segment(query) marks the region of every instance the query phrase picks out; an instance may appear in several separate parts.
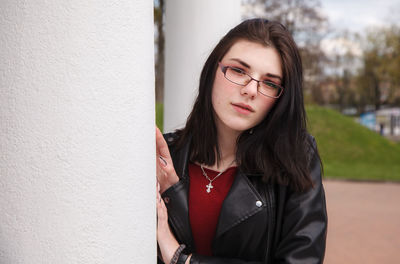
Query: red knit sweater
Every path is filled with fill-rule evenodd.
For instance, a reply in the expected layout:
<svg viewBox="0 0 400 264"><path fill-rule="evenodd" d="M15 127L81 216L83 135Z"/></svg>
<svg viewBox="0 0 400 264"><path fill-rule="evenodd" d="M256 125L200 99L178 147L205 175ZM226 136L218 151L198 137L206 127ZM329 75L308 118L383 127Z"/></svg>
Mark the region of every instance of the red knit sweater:
<svg viewBox="0 0 400 264"><path fill-rule="evenodd" d="M196 253L203 255L212 256L212 241L214 237L222 204L233 182L237 167L231 167L216 179L212 183L213 187L209 193L206 192L207 188L206 187L209 183L202 173L200 166L190 162L189 167L190 186L189 193L189 214L192 233L195 245ZM219 172L204 168L206 173L210 179L213 179Z"/></svg>

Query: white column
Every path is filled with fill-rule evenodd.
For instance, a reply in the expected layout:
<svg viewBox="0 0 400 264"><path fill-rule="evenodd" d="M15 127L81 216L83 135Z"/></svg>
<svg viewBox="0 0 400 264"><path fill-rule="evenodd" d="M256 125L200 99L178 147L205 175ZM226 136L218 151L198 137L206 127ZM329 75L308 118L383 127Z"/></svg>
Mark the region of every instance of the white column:
<svg viewBox="0 0 400 264"><path fill-rule="evenodd" d="M152 1L139 0L73 1L44 1L5 0L0 2L0 224L0 263L66 263L156 263L155 222L154 62L153 55L153 8Z"/></svg>
<svg viewBox="0 0 400 264"><path fill-rule="evenodd" d="M240 22L241 18L241 0L167 0L166 5L165 38L166 38L165 49L165 81L164 104L164 131L172 131L183 126L192 108L197 93L200 73L206 59L214 47L222 37L228 30Z"/></svg>

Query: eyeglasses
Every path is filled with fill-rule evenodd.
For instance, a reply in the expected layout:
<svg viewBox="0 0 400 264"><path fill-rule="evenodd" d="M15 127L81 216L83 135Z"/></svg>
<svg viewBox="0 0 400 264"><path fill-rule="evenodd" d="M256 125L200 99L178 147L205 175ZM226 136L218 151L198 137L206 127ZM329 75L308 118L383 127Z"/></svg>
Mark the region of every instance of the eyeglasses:
<svg viewBox="0 0 400 264"><path fill-rule="evenodd" d="M257 80L252 77L242 69L230 66L226 66L219 62L219 65L224 76L229 81L238 85L245 86L249 84L253 80L257 82L257 88L258 92L265 96L273 98L279 98L283 92L284 88L277 84L268 80L260 81L262 80Z"/></svg>

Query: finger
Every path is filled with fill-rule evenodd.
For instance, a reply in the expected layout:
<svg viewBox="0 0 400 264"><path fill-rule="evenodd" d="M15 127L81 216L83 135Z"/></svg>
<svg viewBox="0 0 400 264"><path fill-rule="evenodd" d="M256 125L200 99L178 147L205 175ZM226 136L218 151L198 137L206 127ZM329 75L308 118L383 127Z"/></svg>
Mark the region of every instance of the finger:
<svg viewBox="0 0 400 264"><path fill-rule="evenodd" d="M164 166L157 163L156 168L156 178L157 180L161 185L164 184L165 181L168 180L167 177L168 174L167 173L165 170L165 166L164 168L161 166Z"/></svg>
<svg viewBox="0 0 400 264"><path fill-rule="evenodd" d="M156 142L157 154L158 156L162 156L164 159L169 160L171 159L169 151L168 146L160 130L156 127Z"/></svg>
<svg viewBox="0 0 400 264"><path fill-rule="evenodd" d="M164 202L163 199L159 199L157 203L157 215L158 223L159 227L165 227L166 224L167 226L168 220L168 215L166 207Z"/></svg>
<svg viewBox="0 0 400 264"><path fill-rule="evenodd" d="M162 134L158 127L156 125L156 151L157 156L160 156L159 149L161 138Z"/></svg>
<svg viewBox="0 0 400 264"><path fill-rule="evenodd" d="M156 181L156 191L157 203L161 202L162 198L161 200L160 189L160 185L157 179Z"/></svg>
<svg viewBox="0 0 400 264"><path fill-rule="evenodd" d="M161 156L159 156L160 162L161 160L161 165L165 166L164 167L168 165L167 161Z"/></svg>
<svg viewBox="0 0 400 264"><path fill-rule="evenodd" d="M160 199L158 205L159 219L167 221L168 217L168 215L166 207L164 202L163 199Z"/></svg>
<svg viewBox="0 0 400 264"><path fill-rule="evenodd" d="M174 169L172 160L167 160L167 158L160 156L158 156L157 161L157 165L156 165L159 171L162 171L168 174L168 175L174 172Z"/></svg>

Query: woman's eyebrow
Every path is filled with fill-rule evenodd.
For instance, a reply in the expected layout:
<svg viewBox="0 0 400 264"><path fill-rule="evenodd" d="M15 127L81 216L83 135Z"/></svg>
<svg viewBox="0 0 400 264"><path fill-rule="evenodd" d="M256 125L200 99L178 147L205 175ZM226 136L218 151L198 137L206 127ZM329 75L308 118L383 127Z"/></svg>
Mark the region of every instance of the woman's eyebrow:
<svg viewBox="0 0 400 264"><path fill-rule="evenodd" d="M251 67L251 66L245 62L240 59L236 58L230 58L229 60L235 61L239 63L243 66L249 69L250 71ZM264 75L271 78L275 78L280 80L281 81L282 81L282 77L279 76L274 74L268 73Z"/></svg>
<svg viewBox="0 0 400 264"><path fill-rule="evenodd" d="M279 76L274 74L268 73L266 75L267 77L276 78L282 81L282 77Z"/></svg>
<svg viewBox="0 0 400 264"><path fill-rule="evenodd" d="M251 69L250 65L243 61L237 58L233 58L229 59L235 61L239 63L243 66L249 69Z"/></svg>

